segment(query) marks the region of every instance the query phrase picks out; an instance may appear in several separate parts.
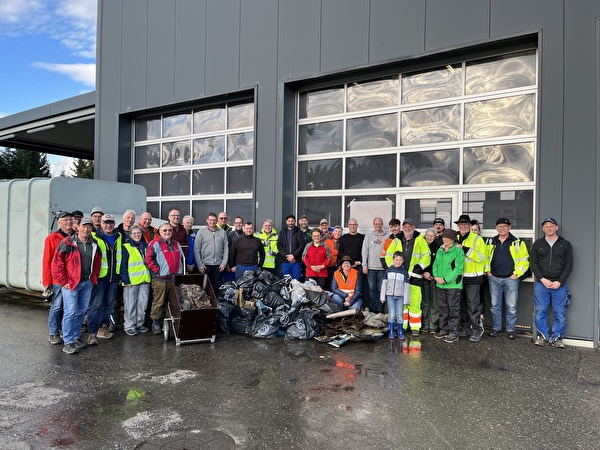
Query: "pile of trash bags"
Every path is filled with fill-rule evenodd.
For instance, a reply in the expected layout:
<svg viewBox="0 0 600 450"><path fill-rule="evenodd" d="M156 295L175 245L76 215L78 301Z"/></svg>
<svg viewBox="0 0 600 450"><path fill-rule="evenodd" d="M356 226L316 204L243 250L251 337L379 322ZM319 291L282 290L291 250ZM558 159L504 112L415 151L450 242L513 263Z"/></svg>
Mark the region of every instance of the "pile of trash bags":
<svg viewBox="0 0 600 450"><path fill-rule="evenodd" d="M311 280L301 283L288 277L280 279L269 272L260 270L248 271L236 282L228 282L220 286L218 293L219 325L222 332L243 335L254 338L268 339L283 336L287 339L317 339L322 342L333 342L342 335L349 334L348 340L374 340L384 335L387 330L387 316L379 314L383 320L377 320L365 323L365 314L355 310L340 312L339 308L330 298L330 293L324 291ZM339 314L343 317L328 319L328 316Z"/></svg>

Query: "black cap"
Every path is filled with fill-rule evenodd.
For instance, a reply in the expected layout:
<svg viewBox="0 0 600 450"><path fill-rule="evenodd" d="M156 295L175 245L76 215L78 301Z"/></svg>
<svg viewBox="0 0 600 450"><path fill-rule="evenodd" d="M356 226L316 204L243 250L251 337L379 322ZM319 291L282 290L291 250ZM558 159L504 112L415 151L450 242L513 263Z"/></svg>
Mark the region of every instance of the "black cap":
<svg viewBox="0 0 600 450"><path fill-rule="evenodd" d="M71 217L73 217L73 214L71 212L65 211L63 211L59 213L57 217L59 219L61 219L68 216Z"/></svg>
<svg viewBox="0 0 600 450"><path fill-rule="evenodd" d="M445 222L444 219L438 217L438 218L435 219L432 224L434 225L438 223L439 223L445 226Z"/></svg>
<svg viewBox="0 0 600 450"><path fill-rule="evenodd" d="M80 218L84 216L83 212L82 212L78 210L74 210L72 213L73 217L80 217Z"/></svg>
<svg viewBox="0 0 600 450"><path fill-rule="evenodd" d="M511 225L511 222L506 218L500 218L496 220L496 225L502 224Z"/></svg>
<svg viewBox="0 0 600 450"><path fill-rule="evenodd" d="M286 222L289 218L294 218L292 219L296 220L296 218L294 214L288 214L285 219Z"/></svg>

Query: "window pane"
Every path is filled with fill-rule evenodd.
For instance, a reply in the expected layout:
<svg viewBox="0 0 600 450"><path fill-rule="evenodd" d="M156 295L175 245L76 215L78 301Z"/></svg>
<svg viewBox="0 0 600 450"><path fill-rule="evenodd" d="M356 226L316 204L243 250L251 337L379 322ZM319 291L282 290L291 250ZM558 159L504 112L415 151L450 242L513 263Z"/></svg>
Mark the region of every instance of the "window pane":
<svg viewBox="0 0 600 450"><path fill-rule="evenodd" d="M152 145L135 147L134 162L134 168L136 169L155 168L159 167L160 161L160 144L154 144Z"/></svg>
<svg viewBox="0 0 600 450"><path fill-rule="evenodd" d="M233 217L238 216L243 217L244 221L253 221L254 209L254 203L253 199L228 199L227 201L226 210L230 218L230 223L233 223Z"/></svg>
<svg viewBox="0 0 600 450"><path fill-rule="evenodd" d="M345 219L346 223L341 225L346 225L350 217L351 219L351 206L353 202L390 202L390 195L376 195L362 196L346 195L344 203L345 213ZM384 223L383 230L387 237L389 233L389 228L388 223L391 218L396 217L396 206L395 202L391 202L391 217L383 217ZM370 219L366 222L359 221L359 230L366 230L373 229L373 219L376 217L370 217ZM315 226L318 226L321 217L315 217ZM312 220L312 217L308 218Z"/></svg>
<svg viewBox="0 0 600 450"><path fill-rule="evenodd" d="M434 219L441 216L450 216L452 211L452 198L424 198L422 199L407 199L405 202L405 209L406 217L413 219L416 223L416 228L424 229L431 228ZM451 227L448 223L446 227L451 228Z"/></svg>
<svg viewBox="0 0 600 450"><path fill-rule="evenodd" d="M248 132L246 133L236 134L228 136L228 146L227 157L228 161L244 161L253 160L254 146L254 132Z"/></svg>
<svg viewBox="0 0 600 450"><path fill-rule="evenodd" d="M353 83L348 86L348 111L357 111L396 105L398 104L398 90L399 82L397 76L396 78L367 82L357 82Z"/></svg>
<svg viewBox="0 0 600 450"><path fill-rule="evenodd" d="M254 126L254 103L240 104L242 105L230 106L228 109L228 128L234 128L249 127Z"/></svg>
<svg viewBox="0 0 600 450"><path fill-rule="evenodd" d="M220 200L196 200L192 201L192 213L191 215L195 218L200 219L199 222L202 226L206 224L206 218L210 212L217 214L224 210L224 201L219 199Z"/></svg>
<svg viewBox="0 0 600 450"><path fill-rule="evenodd" d="M471 139L528 134L534 133L535 129L535 109L534 94L528 95L509 97L492 100L474 102L465 104L465 139Z"/></svg>
<svg viewBox="0 0 600 450"><path fill-rule="evenodd" d="M298 199L298 216L305 214L309 219L311 226L317 226L320 220L324 218L327 219L330 226L343 226L342 219L342 201L341 197L337 196L335 197L323 197L301 198Z"/></svg>
<svg viewBox="0 0 600 450"><path fill-rule="evenodd" d="M384 156L348 158L346 161L346 189L355 188L383 188L396 186L396 155L386 155Z"/></svg>
<svg viewBox="0 0 600 450"><path fill-rule="evenodd" d="M347 120L347 150L379 148L392 147L397 145L397 114L382 115L352 119Z"/></svg>
<svg viewBox="0 0 600 450"><path fill-rule="evenodd" d="M342 159L331 159L329 160L308 161L298 162L298 190L321 190L340 189L342 177Z"/></svg>
<svg viewBox="0 0 600 450"><path fill-rule="evenodd" d="M199 111L195 111L193 116L194 124L194 133L201 133L221 131L225 129L225 106Z"/></svg>
<svg viewBox="0 0 600 450"><path fill-rule="evenodd" d="M533 143L519 143L511 144L464 148L464 184L470 184L524 182L528 182L533 181L534 161L534 150Z"/></svg>
<svg viewBox="0 0 600 450"><path fill-rule="evenodd" d="M512 229L533 229L533 190L518 190L516 191L474 192L467 193L463 193L463 207L462 211L467 214L483 223L483 228L495 229L495 223L498 218L505 217L510 220Z"/></svg>
<svg viewBox="0 0 600 450"><path fill-rule="evenodd" d="M324 122L300 126L299 131L299 147L298 152L300 155L307 154L313 154L342 151L343 139L343 125L342 121L336 121L334 122Z"/></svg>
<svg viewBox="0 0 600 450"><path fill-rule="evenodd" d="M142 119L137 119L135 122L135 141L141 141L153 139L159 139L161 136L160 126L161 122L159 115L158 117Z"/></svg>
<svg viewBox="0 0 600 450"><path fill-rule="evenodd" d="M181 113L168 116L164 116L163 121L163 138L187 135L191 134L191 113Z"/></svg>
<svg viewBox="0 0 600 450"><path fill-rule="evenodd" d="M405 187L432 186L458 184L459 154L458 149L446 150L408 153L400 155L400 186Z"/></svg>
<svg viewBox="0 0 600 450"><path fill-rule="evenodd" d="M153 218L159 218L160 216L160 203L158 202L147 202L146 207L146 211L150 213L151 214Z"/></svg>
<svg viewBox="0 0 600 450"><path fill-rule="evenodd" d="M185 195L190 195L190 171L177 171L173 172L162 172L162 196Z"/></svg>
<svg viewBox="0 0 600 450"><path fill-rule="evenodd" d="M227 193L251 193L253 190L253 166L244 166L242 167L232 167L227 169Z"/></svg>
<svg viewBox="0 0 600 450"><path fill-rule="evenodd" d="M340 113L344 112L344 86L330 89L313 92L305 92L300 94L299 103L299 118L308 118Z"/></svg>
<svg viewBox="0 0 600 450"><path fill-rule="evenodd" d="M194 139L193 143L194 155L194 164L203 164L223 162L225 153L225 136L215 136L206 138Z"/></svg>
<svg viewBox="0 0 600 450"><path fill-rule="evenodd" d="M455 97L461 95L462 71L462 67L460 63L453 65L448 65L442 68L437 68L416 73L410 73L402 75L402 104L428 101L438 99Z"/></svg>
<svg viewBox="0 0 600 450"><path fill-rule="evenodd" d="M190 164L191 155L190 146L190 140L184 140L186 141L171 142L163 144L163 159L162 163L163 167L185 165Z"/></svg>
<svg viewBox="0 0 600 450"><path fill-rule="evenodd" d="M148 197L159 196L160 194L160 179L158 173L154 173L152 174L138 174L134 175L134 183L145 187L146 191Z"/></svg>
<svg viewBox="0 0 600 450"><path fill-rule="evenodd" d="M483 60L467 62L466 69L466 94L473 94L498 90L514 88L526 86L534 86L536 82L536 63L535 50L516 54L500 56Z"/></svg>
<svg viewBox="0 0 600 450"><path fill-rule="evenodd" d="M402 146L450 141L458 140L460 135L460 105L451 105L449 106L431 108L405 112L401 116L401 138Z"/></svg>
<svg viewBox="0 0 600 450"><path fill-rule="evenodd" d="M178 201L165 201L161 202L161 213L160 218L164 220L168 221L168 215L171 210L176 209L180 212L182 219L184 215L189 214L190 208L190 202L187 200L180 200ZM195 217L202 217L200 216L196 216L192 214Z"/></svg>
<svg viewBox="0 0 600 450"><path fill-rule="evenodd" d="M224 168L218 168L216 169L193 170L193 181L192 194L194 195L209 194L224 194Z"/></svg>

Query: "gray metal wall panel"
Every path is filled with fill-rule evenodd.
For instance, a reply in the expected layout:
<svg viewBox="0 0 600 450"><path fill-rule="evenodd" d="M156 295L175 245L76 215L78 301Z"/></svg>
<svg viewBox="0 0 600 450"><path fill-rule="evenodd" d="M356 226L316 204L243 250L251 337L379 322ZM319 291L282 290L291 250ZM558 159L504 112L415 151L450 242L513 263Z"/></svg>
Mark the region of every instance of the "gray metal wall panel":
<svg viewBox="0 0 600 450"><path fill-rule="evenodd" d="M291 78L310 77L318 73L320 58L321 23L321 0L301 0L303 1L279 2L278 58L278 80L286 80Z"/></svg>
<svg viewBox="0 0 600 450"><path fill-rule="evenodd" d="M207 3L207 46L205 67L206 71L206 93L210 95L224 93L236 90L239 84L240 36L239 32L240 18L240 0L222 0Z"/></svg>
<svg viewBox="0 0 600 450"><path fill-rule="evenodd" d="M489 38L489 2L481 0L428 0L426 4L426 51L430 51L453 47Z"/></svg>
<svg viewBox="0 0 600 450"><path fill-rule="evenodd" d="M369 29L369 0L329 0L322 3L322 26L321 59L320 63L321 71L326 73L359 65L365 65L368 61Z"/></svg>
<svg viewBox="0 0 600 450"><path fill-rule="evenodd" d="M174 70L175 90L175 101L183 101L202 96L205 91L205 69L206 47L206 0L176 0L175 58Z"/></svg>
<svg viewBox="0 0 600 450"><path fill-rule="evenodd" d="M147 58L148 48L147 29L148 25L147 20L148 9L146 0L132 0L123 2L123 25L121 47L122 56L121 101L121 110L138 109L147 106Z"/></svg>
<svg viewBox="0 0 600 450"><path fill-rule="evenodd" d="M372 0L370 18L371 17L369 58L371 62L384 61L417 54L424 51L425 23L425 2L413 2L403 3L396 0Z"/></svg>
<svg viewBox="0 0 600 450"><path fill-rule="evenodd" d="M172 103L174 99L174 82L175 60L174 50L175 46L175 9L172 3L161 0L150 0L148 6L148 26L147 30L148 38L148 46L147 77L147 104L151 106Z"/></svg>

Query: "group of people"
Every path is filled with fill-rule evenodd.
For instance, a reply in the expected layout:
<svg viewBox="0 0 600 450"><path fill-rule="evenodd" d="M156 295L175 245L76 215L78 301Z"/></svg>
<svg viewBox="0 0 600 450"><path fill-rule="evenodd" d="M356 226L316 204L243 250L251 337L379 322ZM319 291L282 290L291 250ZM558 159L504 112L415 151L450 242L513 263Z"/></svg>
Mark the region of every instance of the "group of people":
<svg viewBox="0 0 600 450"><path fill-rule="evenodd" d="M173 276L184 272L206 274L215 292L226 281L239 280L247 270L262 269L303 281L309 279L328 292L340 309L361 309L366 306L373 312L387 311L391 338L403 338L407 330L415 337L426 331L449 343L458 341L461 336L468 336L471 342L478 342L484 334L482 284L487 276L491 295L493 327L488 336L496 337L502 334L502 303L506 304L506 331L509 339L515 339L519 280L531 271L535 276L535 344L561 347L566 325L567 280L572 268L572 250L569 242L557 235L558 224L552 217L542 220L543 237L534 242L530 255L525 244L511 233L511 221L500 217L496 224L497 235L487 240L479 235L469 215L461 215L455 223L459 231L446 229L443 218L436 218L431 227L421 234L412 219L390 219L389 235L383 231L384 222L379 216L372 220L373 230L365 234L359 233L357 219L350 218L346 234L341 226L331 227L327 219L322 219L316 228L310 230L308 217L289 214L281 231L275 230L272 219L263 220L261 229L255 232L253 223L236 216L231 227L227 213L208 213L205 226L195 232L193 216L182 216L178 210L170 210L167 221L156 230L149 212L142 213L137 225L134 211L126 210L118 227L113 216L96 206L87 218L79 211L58 214L58 228L46 238L43 257L42 284L53 296L48 322L51 344L64 343L63 352L71 354L89 345L98 345L98 339L110 339L119 323L122 306L125 333L132 336L151 330L145 324L149 314L152 333L160 335ZM549 334L548 310L551 304L554 316L552 335ZM87 318L87 341L81 340L83 318Z"/></svg>

